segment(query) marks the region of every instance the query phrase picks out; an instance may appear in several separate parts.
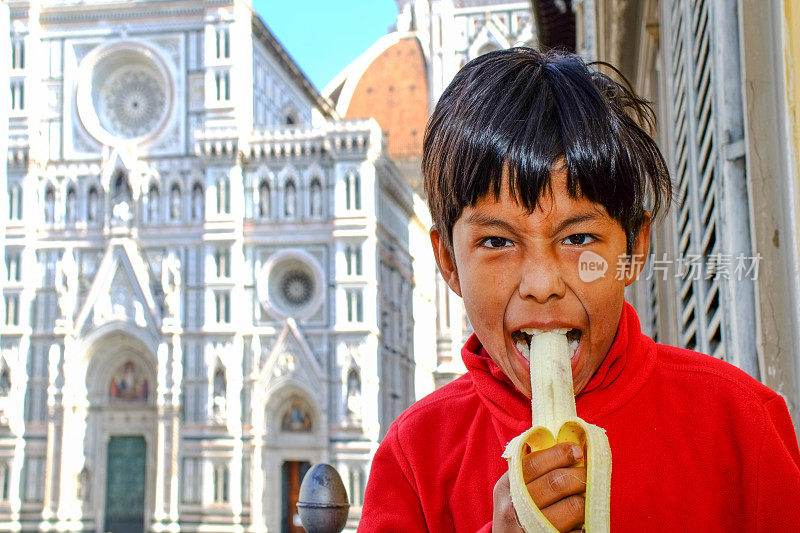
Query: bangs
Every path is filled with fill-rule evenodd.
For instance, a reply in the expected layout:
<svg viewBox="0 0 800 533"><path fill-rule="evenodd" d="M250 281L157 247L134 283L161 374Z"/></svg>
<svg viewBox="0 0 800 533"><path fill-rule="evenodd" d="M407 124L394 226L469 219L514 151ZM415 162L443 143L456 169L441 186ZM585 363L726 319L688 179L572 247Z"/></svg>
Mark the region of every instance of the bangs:
<svg viewBox="0 0 800 533"><path fill-rule="evenodd" d="M638 230L645 218L644 209L649 206L655 214L660 208L662 189L669 195L671 188L665 162L654 142L638 123L652 125L652 112L644 101L604 74L591 70L578 56L560 53L543 54L529 49L512 49L493 52L475 59L460 72L442 96L429 122L424 141L423 168L426 190L434 220L438 224L437 211L450 239L453 225L465 206L473 206L489 192L499 199L504 175L507 171L510 194L521 205L532 212L551 186L551 172L563 161L567 171L567 191L573 197L581 196L604 206L609 215L625 228L631 248L631 230Z"/></svg>

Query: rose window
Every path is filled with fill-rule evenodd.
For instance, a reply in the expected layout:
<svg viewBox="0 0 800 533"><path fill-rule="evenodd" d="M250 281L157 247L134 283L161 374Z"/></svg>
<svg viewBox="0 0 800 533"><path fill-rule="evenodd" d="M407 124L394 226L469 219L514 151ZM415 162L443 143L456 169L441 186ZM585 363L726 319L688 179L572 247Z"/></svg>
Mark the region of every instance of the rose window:
<svg viewBox="0 0 800 533"><path fill-rule="evenodd" d="M100 113L101 123L107 130L127 139L139 137L152 131L159 123L164 113L166 106L166 96L163 88L155 77L143 69L127 69L118 73L104 85L103 89L100 93L101 107Z"/></svg>
<svg viewBox="0 0 800 533"><path fill-rule="evenodd" d="M257 288L259 299L264 309L277 318L291 317L300 318L309 318L319 310L322 299L323 275L316 258L302 250L292 249L274 253L262 267L258 275Z"/></svg>
<svg viewBox="0 0 800 533"><path fill-rule="evenodd" d="M156 51L141 43L116 43L96 49L82 61L77 96L78 113L84 126L91 135L104 144L115 145L120 141L141 143L151 141L164 132L174 107L174 88L173 77L166 63Z"/></svg>
<svg viewBox="0 0 800 533"><path fill-rule="evenodd" d="M300 270L293 270L286 273L281 281L281 291L286 301L296 306L300 306L308 302L312 294L313 283L311 278L308 273Z"/></svg>

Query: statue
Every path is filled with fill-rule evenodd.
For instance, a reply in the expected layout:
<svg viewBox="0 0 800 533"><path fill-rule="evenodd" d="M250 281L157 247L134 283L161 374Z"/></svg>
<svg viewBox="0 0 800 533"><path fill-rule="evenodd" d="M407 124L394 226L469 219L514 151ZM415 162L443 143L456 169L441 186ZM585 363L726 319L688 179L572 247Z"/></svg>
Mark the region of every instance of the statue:
<svg viewBox="0 0 800 533"><path fill-rule="evenodd" d="M174 183L170 191L170 220L179 220L181 217L181 192L180 187Z"/></svg>
<svg viewBox="0 0 800 533"><path fill-rule="evenodd" d="M85 466L78 475L76 481L76 499L82 503L90 503L90 475L87 468Z"/></svg>
<svg viewBox="0 0 800 533"><path fill-rule="evenodd" d="M270 204L270 191L269 186L266 181L262 181L259 187L259 218L266 218L270 217L271 213Z"/></svg>
<svg viewBox="0 0 800 533"><path fill-rule="evenodd" d="M179 316L180 306L180 297L181 275L180 270L181 266L180 261L172 251L162 261L161 277L162 287L164 294L164 299L167 312L170 316L175 317Z"/></svg>
<svg viewBox="0 0 800 533"><path fill-rule="evenodd" d="M321 197L321 187L318 181L314 181L311 186L310 197L310 211L312 217L317 217L321 216L322 212Z"/></svg>
<svg viewBox="0 0 800 533"><path fill-rule="evenodd" d="M226 414L226 381L223 369L220 367L215 372L213 380L213 402L214 418L218 421L224 421Z"/></svg>
<svg viewBox="0 0 800 533"><path fill-rule="evenodd" d="M11 391L11 386L10 373L8 368L5 366L0 374L0 397L8 397Z"/></svg>
<svg viewBox="0 0 800 533"><path fill-rule="evenodd" d="M73 254L72 249L68 248L65 251L61 259L57 261L55 276L55 286L58 297L58 304L61 315L61 317L68 320L72 319L77 301L78 269Z"/></svg>
<svg viewBox="0 0 800 533"><path fill-rule="evenodd" d="M295 216L297 199L296 194L296 190L295 186L293 182L289 182L286 186L285 193L285 209L284 213L287 218L292 218Z"/></svg>
<svg viewBox="0 0 800 533"><path fill-rule="evenodd" d="M362 412L361 389L361 382L357 370L351 369L348 374L347 379L347 391L346 404L348 417L352 420L360 420Z"/></svg>

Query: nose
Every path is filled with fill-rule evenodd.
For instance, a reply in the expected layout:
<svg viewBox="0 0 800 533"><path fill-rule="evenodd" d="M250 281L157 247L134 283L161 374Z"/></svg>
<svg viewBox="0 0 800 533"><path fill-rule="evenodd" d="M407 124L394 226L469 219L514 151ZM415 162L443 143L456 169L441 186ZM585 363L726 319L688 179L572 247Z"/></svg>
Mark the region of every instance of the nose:
<svg viewBox="0 0 800 533"><path fill-rule="evenodd" d="M520 297L526 300L532 300L538 303L545 303L550 300L564 298L566 287L557 259L549 253L543 251L526 257L522 270L518 290Z"/></svg>

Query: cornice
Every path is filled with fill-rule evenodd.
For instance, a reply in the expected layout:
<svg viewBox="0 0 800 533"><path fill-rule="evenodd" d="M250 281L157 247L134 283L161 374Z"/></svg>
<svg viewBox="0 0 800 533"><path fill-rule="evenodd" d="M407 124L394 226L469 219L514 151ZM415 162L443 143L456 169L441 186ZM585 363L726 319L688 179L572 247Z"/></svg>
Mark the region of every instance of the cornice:
<svg viewBox="0 0 800 533"><path fill-rule="evenodd" d="M137 2L133 4L127 3L60 5L42 6L40 17L40 24L49 24L121 20L128 20L154 18L196 18L202 20L206 11L206 5L187 2L155 2L141 3Z"/></svg>

